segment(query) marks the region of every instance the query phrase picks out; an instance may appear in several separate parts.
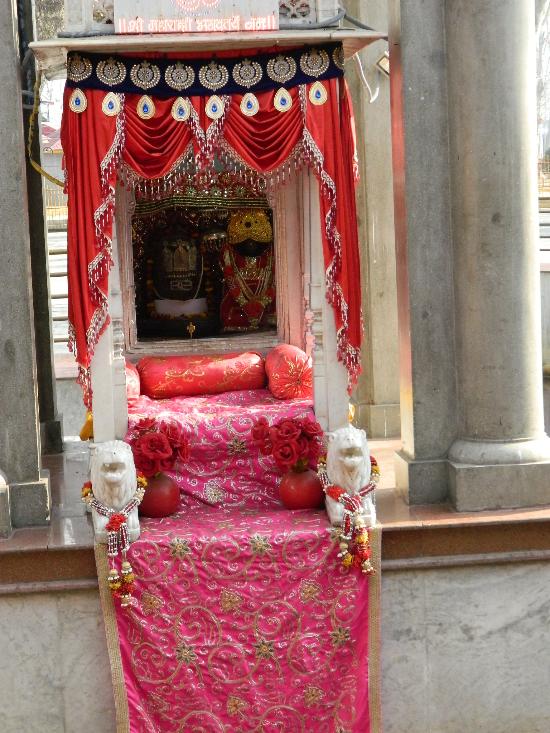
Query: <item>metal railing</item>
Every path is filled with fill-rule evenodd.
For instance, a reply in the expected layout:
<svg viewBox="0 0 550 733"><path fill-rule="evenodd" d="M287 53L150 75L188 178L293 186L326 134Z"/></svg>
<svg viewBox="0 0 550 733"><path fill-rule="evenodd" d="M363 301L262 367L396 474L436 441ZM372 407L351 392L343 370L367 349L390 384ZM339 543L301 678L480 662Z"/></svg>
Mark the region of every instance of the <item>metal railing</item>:
<svg viewBox="0 0 550 733"><path fill-rule="evenodd" d="M44 187L44 203L46 214L47 225L49 230L59 230L66 229L68 208L67 207L67 196L60 187L46 181Z"/></svg>

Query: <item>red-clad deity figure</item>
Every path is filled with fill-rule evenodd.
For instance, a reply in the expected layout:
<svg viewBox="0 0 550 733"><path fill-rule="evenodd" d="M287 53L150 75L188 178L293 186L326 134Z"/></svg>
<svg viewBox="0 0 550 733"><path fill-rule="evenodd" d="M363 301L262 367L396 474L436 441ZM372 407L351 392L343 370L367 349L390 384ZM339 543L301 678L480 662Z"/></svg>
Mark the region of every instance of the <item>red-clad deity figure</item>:
<svg viewBox="0 0 550 733"><path fill-rule="evenodd" d="M250 331L275 326L275 303L273 229L267 212L258 208L235 211L230 218L227 231L227 238L221 253L224 278L224 293L220 308L222 328L224 332Z"/></svg>

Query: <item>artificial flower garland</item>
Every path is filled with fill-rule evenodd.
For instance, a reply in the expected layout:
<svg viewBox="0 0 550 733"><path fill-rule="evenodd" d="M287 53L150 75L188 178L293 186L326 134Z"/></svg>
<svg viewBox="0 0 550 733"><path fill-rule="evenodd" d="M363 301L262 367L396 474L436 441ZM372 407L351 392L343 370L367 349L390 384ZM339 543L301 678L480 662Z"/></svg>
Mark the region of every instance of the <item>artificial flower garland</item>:
<svg viewBox="0 0 550 733"><path fill-rule="evenodd" d="M363 573L370 575L376 573L371 561L371 551L370 538L363 514L362 499L376 488L380 475L380 471L376 459L371 456L371 478L368 484L360 490L357 494L351 495L342 488L331 483L326 472L326 464L320 463L318 467L318 474L326 495L343 505L344 513L343 521L339 529L340 544L338 557L342 559L342 563L345 568L360 568Z"/></svg>
<svg viewBox="0 0 550 733"><path fill-rule="evenodd" d="M106 527L108 533L107 552L110 562L110 568L107 580L112 594L114 598L120 598L122 608L131 605L135 588L135 576L131 565L127 558L127 554L130 544L127 522L128 517L132 511L138 507L141 502L147 486L147 479L142 474L138 474L136 492L130 501L118 512L102 503L94 496L92 482L88 481L83 485L81 495L84 502L102 516L109 518ZM116 566L116 559L120 555L122 559L120 574Z"/></svg>

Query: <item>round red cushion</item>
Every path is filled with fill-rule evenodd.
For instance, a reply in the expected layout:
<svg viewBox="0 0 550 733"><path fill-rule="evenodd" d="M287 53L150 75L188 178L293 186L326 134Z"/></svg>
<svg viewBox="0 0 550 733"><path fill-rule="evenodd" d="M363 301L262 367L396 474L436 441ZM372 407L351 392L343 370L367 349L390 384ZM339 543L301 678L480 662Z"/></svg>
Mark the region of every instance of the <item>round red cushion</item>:
<svg viewBox="0 0 550 733"><path fill-rule="evenodd" d="M265 367L269 382L269 388L273 395L280 399L313 398L313 374L311 358L299 348L288 344L282 344L273 348L266 357Z"/></svg>
<svg viewBox="0 0 550 733"><path fill-rule="evenodd" d="M131 405L140 397L140 378L139 373L135 365L128 361L125 362L126 381L126 391L128 404Z"/></svg>
<svg viewBox="0 0 550 733"><path fill-rule="evenodd" d="M253 352L237 354L230 354L215 356L181 356L147 357L140 360L138 367L141 383L141 393L157 399L181 396L190 396L219 393L236 390L262 389L266 380L264 361L262 356Z"/></svg>

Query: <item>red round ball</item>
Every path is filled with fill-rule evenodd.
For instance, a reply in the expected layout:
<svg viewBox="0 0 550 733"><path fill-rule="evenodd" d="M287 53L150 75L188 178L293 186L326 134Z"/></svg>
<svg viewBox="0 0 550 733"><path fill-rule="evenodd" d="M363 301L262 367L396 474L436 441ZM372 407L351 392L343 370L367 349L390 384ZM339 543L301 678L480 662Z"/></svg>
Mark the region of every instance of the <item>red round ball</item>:
<svg viewBox="0 0 550 733"><path fill-rule="evenodd" d="M148 483L142 500L139 506L139 514L146 517L159 518L169 516L178 511L180 503L180 493L177 484L166 474L161 473L148 479Z"/></svg>
<svg viewBox="0 0 550 733"><path fill-rule="evenodd" d="M290 471L283 476L280 483L279 490L281 500L286 508L291 509L315 509L321 507L323 503L324 495L323 489L319 478L316 472L310 469L300 472Z"/></svg>

